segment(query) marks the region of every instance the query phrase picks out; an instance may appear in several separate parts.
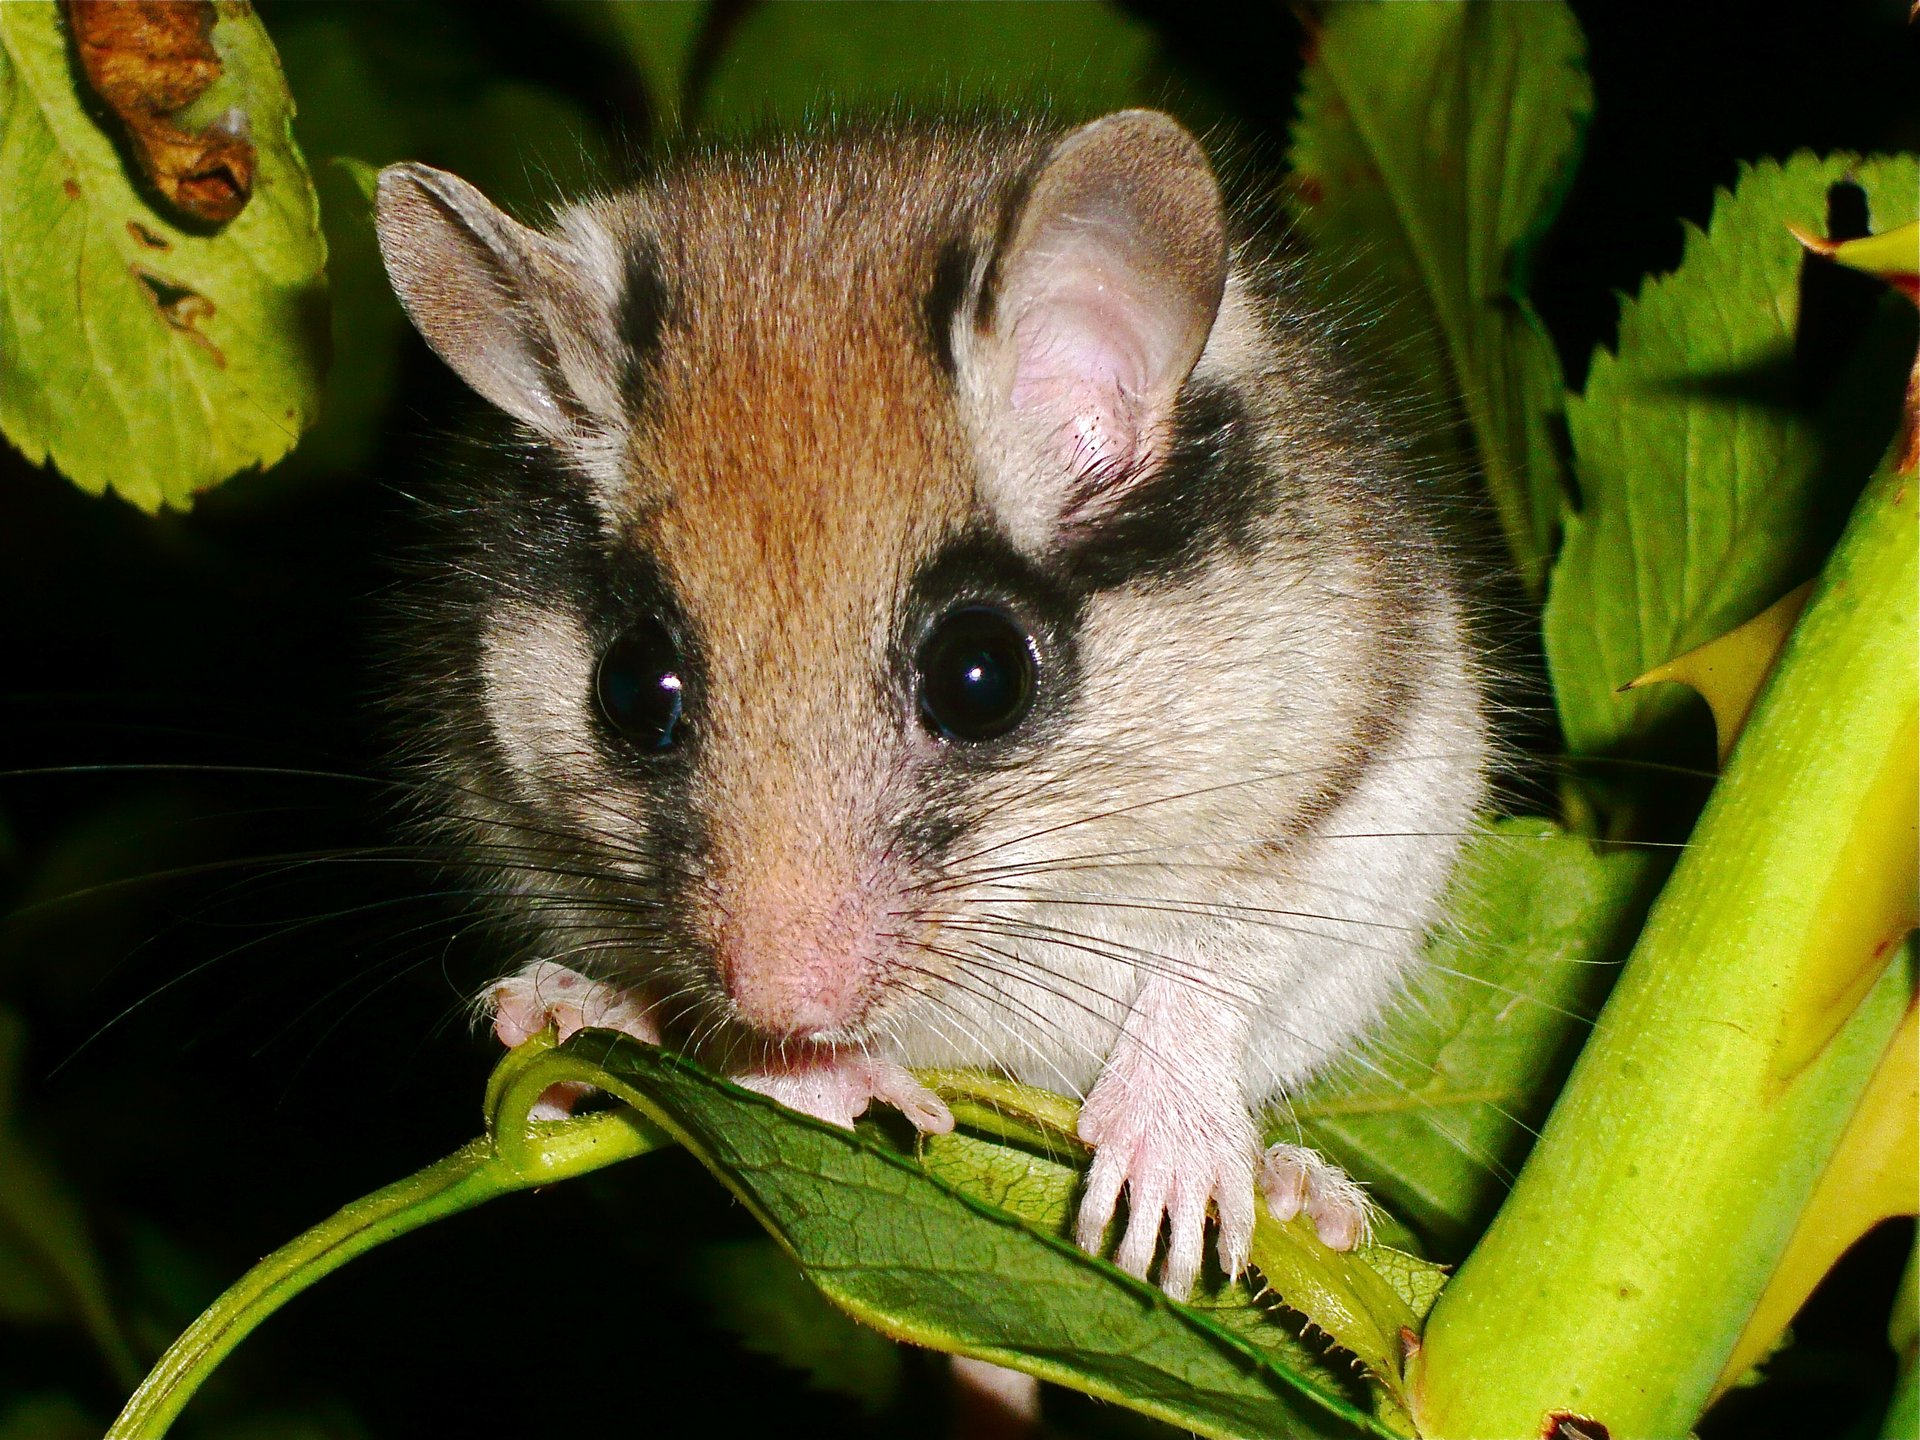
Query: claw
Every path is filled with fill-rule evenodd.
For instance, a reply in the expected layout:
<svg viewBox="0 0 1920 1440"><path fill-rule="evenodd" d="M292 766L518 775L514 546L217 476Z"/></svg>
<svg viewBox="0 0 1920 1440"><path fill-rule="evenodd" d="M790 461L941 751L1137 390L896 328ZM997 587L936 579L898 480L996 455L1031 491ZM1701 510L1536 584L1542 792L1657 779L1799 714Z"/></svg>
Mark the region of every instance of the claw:
<svg viewBox="0 0 1920 1440"><path fill-rule="evenodd" d="M1247 1268L1255 1222L1254 1191L1252 1186L1227 1186L1216 1191L1213 1198L1218 1215L1218 1231L1217 1246L1221 1268L1230 1279L1237 1279Z"/></svg>
<svg viewBox="0 0 1920 1440"><path fill-rule="evenodd" d="M1344 1252L1371 1240L1371 1202L1361 1186L1315 1151L1300 1145L1276 1144L1267 1150L1260 1167L1260 1186L1273 1217L1284 1222L1303 1212L1309 1217L1321 1242L1331 1249Z"/></svg>
<svg viewBox="0 0 1920 1440"><path fill-rule="evenodd" d="M938 1095L915 1079L905 1067L886 1061L865 1060L861 1063L866 1073L867 1084L872 1097L890 1105L902 1112L920 1133L948 1134L955 1124L949 1107Z"/></svg>
<svg viewBox="0 0 1920 1440"><path fill-rule="evenodd" d="M1137 1165L1129 1181L1129 1220L1122 1241L1113 1258L1115 1264L1126 1271L1143 1277L1148 1274L1158 1243L1167 1208L1165 1176L1157 1170L1149 1170L1143 1175ZM1163 1283L1168 1279L1163 1270Z"/></svg>
<svg viewBox="0 0 1920 1440"><path fill-rule="evenodd" d="M1099 1253L1106 1230L1112 1221L1120 1190L1126 1178L1117 1150L1110 1151L1104 1147L1096 1151L1078 1213L1076 1228L1076 1243L1090 1253Z"/></svg>
<svg viewBox="0 0 1920 1440"><path fill-rule="evenodd" d="M1168 1244L1161 1271L1161 1286L1172 1298L1183 1299L1190 1294L1199 1274L1203 1258L1207 1197L1206 1188L1176 1181L1168 1212Z"/></svg>

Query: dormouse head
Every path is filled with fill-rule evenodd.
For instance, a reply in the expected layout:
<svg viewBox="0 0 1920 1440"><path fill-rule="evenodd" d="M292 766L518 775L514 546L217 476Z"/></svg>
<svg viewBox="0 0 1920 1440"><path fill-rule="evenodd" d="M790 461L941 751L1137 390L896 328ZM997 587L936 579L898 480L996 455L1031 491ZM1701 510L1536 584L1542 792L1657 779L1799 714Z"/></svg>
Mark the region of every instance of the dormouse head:
<svg viewBox="0 0 1920 1440"><path fill-rule="evenodd" d="M549 959L648 985L696 1025L779 1040L857 1041L876 1036L954 973L952 917L941 896L1060 817L1223 759L1209 669L1245 668L1248 617L1198 594L1208 557L1244 544L1266 497L1235 377L1254 326L1228 322L1229 243L1219 190L1202 147L1168 116L1136 109L1059 134L1022 126L900 125L692 156L636 190L567 207L540 231L511 220L462 179L416 164L388 168L378 183L378 234L390 279L421 335L518 434L454 516L441 605L423 620L458 659L422 684L445 789L475 848L537 917ZM1186 723L1167 754L1147 742Z"/></svg>

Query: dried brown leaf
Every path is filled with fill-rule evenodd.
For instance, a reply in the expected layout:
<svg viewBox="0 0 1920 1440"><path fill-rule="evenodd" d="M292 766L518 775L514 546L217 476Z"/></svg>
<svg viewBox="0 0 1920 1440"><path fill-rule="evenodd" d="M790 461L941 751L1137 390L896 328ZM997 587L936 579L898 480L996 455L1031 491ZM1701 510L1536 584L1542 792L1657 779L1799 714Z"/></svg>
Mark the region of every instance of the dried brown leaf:
<svg viewBox="0 0 1920 1440"><path fill-rule="evenodd" d="M217 16L213 0L63 0L78 61L96 95L125 128L130 147L147 181L169 205L186 217L217 225L232 220L248 202L253 188L255 153L245 110L229 109L197 133L184 127L174 118L219 80L223 65L210 37Z"/></svg>

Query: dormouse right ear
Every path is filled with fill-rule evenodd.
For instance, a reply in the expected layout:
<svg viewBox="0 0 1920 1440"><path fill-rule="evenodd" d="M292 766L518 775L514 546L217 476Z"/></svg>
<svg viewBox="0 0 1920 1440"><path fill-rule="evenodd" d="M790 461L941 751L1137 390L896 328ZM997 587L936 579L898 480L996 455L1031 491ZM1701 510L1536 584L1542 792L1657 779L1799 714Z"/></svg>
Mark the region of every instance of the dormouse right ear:
<svg viewBox="0 0 1920 1440"><path fill-rule="evenodd" d="M1220 192L1205 152L1191 134L1164 113L1130 109L1087 124L1060 140L1033 171L1002 235L980 303L973 380L1003 457L987 482L1003 518L1021 539L1036 545L1101 520L1166 459L1176 398L1205 348L1222 300L1228 265L1228 244Z"/></svg>
<svg viewBox="0 0 1920 1440"><path fill-rule="evenodd" d="M596 266L571 243L519 224L493 205L480 191L457 176L414 162L387 166L377 178L376 223L380 251L390 282L416 329L436 353L481 397L551 440L575 436L619 402L606 350L617 296L595 293Z"/></svg>

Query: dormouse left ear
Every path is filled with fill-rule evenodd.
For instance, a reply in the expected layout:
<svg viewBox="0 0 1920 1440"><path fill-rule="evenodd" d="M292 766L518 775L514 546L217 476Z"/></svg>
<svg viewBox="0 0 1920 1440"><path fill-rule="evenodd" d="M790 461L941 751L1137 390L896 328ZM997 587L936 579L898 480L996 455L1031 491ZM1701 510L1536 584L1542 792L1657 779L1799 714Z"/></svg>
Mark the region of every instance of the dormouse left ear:
<svg viewBox="0 0 1920 1440"><path fill-rule="evenodd" d="M1220 306L1229 261L1220 190L1203 149L1189 132L1162 112L1130 109L1087 124L1059 141L1036 169L988 272L987 291L980 298L971 387L1002 455L989 484L1004 515L1030 543L1096 522L1137 482L1153 473L1167 454L1175 399L1203 351Z"/></svg>
<svg viewBox="0 0 1920 1440"><path fill-rule="evenodd" d="M612 337L618 265L582 242L611 248L609 239L589 229L549 235L513 221L464 179L424 165L405 162L380 171L376 200L376 229L384 265L397 296L423 339L482 397L548 441L566 441L620 413L619 358Z"/></svg>

